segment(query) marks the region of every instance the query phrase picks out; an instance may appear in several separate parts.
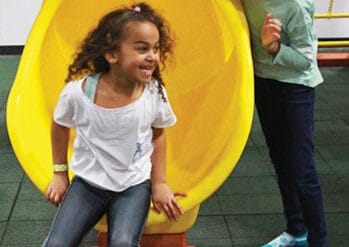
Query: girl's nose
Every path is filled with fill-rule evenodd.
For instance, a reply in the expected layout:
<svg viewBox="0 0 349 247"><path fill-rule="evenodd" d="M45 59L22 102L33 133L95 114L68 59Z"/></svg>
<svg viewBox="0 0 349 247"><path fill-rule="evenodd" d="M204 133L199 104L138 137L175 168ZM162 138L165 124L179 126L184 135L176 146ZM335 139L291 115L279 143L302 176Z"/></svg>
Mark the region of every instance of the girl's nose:
<svg viewBox="0 0 349 247"><path fill-rule="evenodd" d="M155 51L151 50L148 54L147 59L153 61L158 61L159 57L159 55L157 51Z"/></svg>

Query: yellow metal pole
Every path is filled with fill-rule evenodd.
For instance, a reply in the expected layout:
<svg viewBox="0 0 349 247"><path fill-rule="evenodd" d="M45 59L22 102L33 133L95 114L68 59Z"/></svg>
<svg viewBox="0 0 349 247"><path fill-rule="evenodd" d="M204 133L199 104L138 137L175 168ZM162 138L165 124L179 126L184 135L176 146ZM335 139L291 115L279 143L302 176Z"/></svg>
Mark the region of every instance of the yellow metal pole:
<svg viewBox="0 0 349 247"><path fill-rule="evenodd" d="M315 14L315 18L319 19L323 19L328 18L326 19L335 18L349 18L349 13L325 13L327 14L321 13L317 13L319 14Z"/></svg>
<svg viewBox="0 0 349 247"><path fill-rule="evenodd" d="M319 47L345 47L349 46L349 40L342 40L340 41L319 41L318 44Z"/></svg>

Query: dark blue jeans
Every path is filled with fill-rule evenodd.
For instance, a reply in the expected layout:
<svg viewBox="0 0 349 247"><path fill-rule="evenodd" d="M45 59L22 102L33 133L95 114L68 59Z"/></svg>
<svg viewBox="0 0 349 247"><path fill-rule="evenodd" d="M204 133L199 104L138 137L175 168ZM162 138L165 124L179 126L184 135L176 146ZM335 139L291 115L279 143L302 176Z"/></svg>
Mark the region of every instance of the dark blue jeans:
<svg viewBox="0 0 349 247"><path fill-rule="evenodd" d="M68 189L61 205L58 210L48 235L43 245L49 247L74 247L78 246L84 236L101 218L106 212L108 225L108 247L130 247L139 246L141 235L146 222L150 204L150 181L148 180L138 185L129 188L122 192L115 192L98 189L92 186L79 177L74 177L72 183Z"/></svg>
<svg viewBox="0 0 349 247"><path fill-rule="evenodd" d="M315 163L313 157L313 121L314 101L315 95L314 88L307 87L302 85L289 84L280 82L273 80L255 77L255 98L257 110L262 128L269 150L269 154L276 173L283 204L284 212L287 224L286 231L292 235L297 235L302 234L308 231L308 238L309 246L313 247L322 247L327 246L326 239L327 233L324 212L322 194L318 175L315 168Z"/></svg>

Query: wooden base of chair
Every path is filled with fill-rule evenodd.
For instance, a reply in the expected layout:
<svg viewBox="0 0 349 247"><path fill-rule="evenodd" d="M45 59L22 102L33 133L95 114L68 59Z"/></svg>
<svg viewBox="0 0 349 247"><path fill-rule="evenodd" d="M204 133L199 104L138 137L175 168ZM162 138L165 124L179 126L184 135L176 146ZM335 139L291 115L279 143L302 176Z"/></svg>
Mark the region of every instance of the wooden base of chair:
<svg viewBox="0 0 349 247"><path fill-rule="evenodd" d="M319 54L318 52L317 58L319 67L324 67L345 66L349 66L349 53L346 52L342 53L330 53L320 52Z"/></svg>
<svg viewBox="0 0 349 247"><path fill-rule="evenodd" d="M176 234L145 234L142 236L141 243L141 247L196 247L192 245L187 245L186 241L186 237L185 233L180 233ZM101 231L98 235L98 247L107 247L107 234Z"/></svg>

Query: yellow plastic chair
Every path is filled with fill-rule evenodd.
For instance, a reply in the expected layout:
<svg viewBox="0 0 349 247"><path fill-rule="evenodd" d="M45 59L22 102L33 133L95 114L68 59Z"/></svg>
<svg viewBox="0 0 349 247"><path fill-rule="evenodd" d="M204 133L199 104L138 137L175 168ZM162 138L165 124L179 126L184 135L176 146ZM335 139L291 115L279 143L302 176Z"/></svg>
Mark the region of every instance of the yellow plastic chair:
<svg viewBox="0 0 349 247"><path fill-rule="evenodd" d="M174 127L167 129L168 150L167 157L167 171L168 183L173 190L186 192L188 197L179 200L185 212L177 223L169 222L163 213L159 215L151 210L145 233L178 233L187 231L195 222L200 204L219 188L232 171L238 160L247 141L252 121L253 109L253 75L248 30L241 3L237 0L178 0L174 1L150 0L148 2L169 21L176 39L175 57L164 73L164 79L178 122ZM129 6L132 1L98 0L51 0L44 2L24 49L13 86L8 99L7 112L8 131L15 154L26 173L41 192L45 191L52 175L52 165L50 135L50 127L53 110L60 92L64 85L64 80L75 49L87 32L96 25L101 16L113 9L124 5ZM106 222L102 220L95 227L101 231L106 231Z"/></svg>

